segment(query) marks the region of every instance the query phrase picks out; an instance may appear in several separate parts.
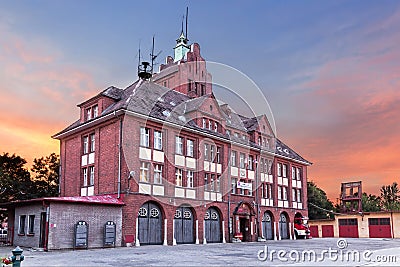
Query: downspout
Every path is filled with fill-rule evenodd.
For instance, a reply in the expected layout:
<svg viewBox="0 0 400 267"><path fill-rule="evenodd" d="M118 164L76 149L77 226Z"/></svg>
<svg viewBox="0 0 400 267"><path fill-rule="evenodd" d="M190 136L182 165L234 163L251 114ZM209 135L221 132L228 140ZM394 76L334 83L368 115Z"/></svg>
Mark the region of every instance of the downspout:
<svg viewBox="0 0 400 267"><path fill-rule="evenodd" d="M228 216L228 242L232 242L231 237L231 230L232 232L231 225L231 220L230 213L231 213L230 209L231 201L230 199L232 190L231 185L232 187L231 176L231 147L228 147L228 166L227 164L228 172L228 189L229 187L228 194L228 210L227 208ZM232 220L232 225L233 223L233 218Z"/></svg>
<svg viewBox="0 0 400 267"><path fill-rule="evenodd" d="M117 198L119 199L121 194L121 171L122 159L121 161L122 153L122 134L123 122L121 117L120 120L120 127L119 136L118 153L118 194ZM114 110L114 114L115 116L115 112Z"/></svg>

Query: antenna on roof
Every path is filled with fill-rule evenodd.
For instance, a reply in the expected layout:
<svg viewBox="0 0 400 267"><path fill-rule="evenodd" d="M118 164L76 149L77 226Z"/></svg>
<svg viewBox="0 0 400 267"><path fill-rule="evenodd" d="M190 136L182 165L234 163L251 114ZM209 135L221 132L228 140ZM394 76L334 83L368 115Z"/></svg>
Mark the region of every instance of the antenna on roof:
<svg viewBox="0 0 400 267"><path fill-rule="evenodd" d="M152 51L151 49L150 59L151 63L147 61L145 61L141 62L140 49L140 44L139 47L139 56L138 71L138 75L140 79L146 80L150 79L153 73L154 61L158 56L161 52L161 51L156 55L154 55L154 37L153 35L152 44Z"/></svg>

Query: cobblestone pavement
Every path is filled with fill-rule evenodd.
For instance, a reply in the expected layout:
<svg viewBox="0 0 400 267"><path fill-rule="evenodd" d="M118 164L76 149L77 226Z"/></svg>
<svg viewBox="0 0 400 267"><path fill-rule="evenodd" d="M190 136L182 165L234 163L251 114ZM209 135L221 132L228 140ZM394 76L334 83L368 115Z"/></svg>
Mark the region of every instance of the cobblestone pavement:
<svg viewBox="0 0 400 267"><path fill-rule="evenodd" d="M104 249L74 250L66 250L43 252L28 248L24 248L25 259L20 266L146 266L229 266L323 266L368 266L385 265L400 266L400 239L350 239L340 240L336 238L316 238L309 240L288 240L246 243L209 244L205 245L152 246L108 248ZM0 256L6 256L11 255L12 247L0 247Z"/></svg>

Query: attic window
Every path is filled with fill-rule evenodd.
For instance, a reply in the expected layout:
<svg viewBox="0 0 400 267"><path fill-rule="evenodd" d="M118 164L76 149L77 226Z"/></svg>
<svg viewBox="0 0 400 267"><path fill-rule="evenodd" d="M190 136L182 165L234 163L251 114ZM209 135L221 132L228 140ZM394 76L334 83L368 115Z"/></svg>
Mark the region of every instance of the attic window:
<svg viewBox="0 0 400 267"><path fill-rule="evenodd" d="M172 101L171 100L170 105L175 106L176 104Z"/></svg>
<svg viewBox="0 0 400 267"><path fill-rule="evenodd" d="M168 117L169 117L171 113L169 111L165 110L161 113L165 116Z"/></svg>
<svg viewBox="0 0 400 267"><path fill-rule="evenodd" d="M211 104L210 106L210 111L214 110L213 109L213 106Z"/></svg>
<svg viewBox="0 0 400 267"><path fill-rule="evenodd" d="M285 148L283 151L287 154L289 154L289 150Z"/></svg>
<svg viewBox="0 0 400 267"><path fill-rule="evenodd" d="M98 104L94 105L90 107L86 108L86 119L85 117L86 121L87 121L92 119L98 117L98 105L96 105Z"/></svg>
<svg viewBox="0 0 400 267"><path fill-rule="evenodd" d="M160 102L164 102L164 99L161 97L160 96L157 100Z"/></svg>
<svg viewBox="0 0 400 267"><path fill-rule="evenodd" d="M265 125L263 125L263 130L265 133L266 130Z"/></svg>

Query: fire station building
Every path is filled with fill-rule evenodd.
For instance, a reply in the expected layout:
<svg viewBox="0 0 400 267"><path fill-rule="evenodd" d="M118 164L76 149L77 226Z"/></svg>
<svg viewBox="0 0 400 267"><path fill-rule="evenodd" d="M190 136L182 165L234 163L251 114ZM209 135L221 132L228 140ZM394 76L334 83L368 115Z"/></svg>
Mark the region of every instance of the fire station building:
<svg viewBox="0 0 400 267"><path fill-rule="evenodd" d="M227 104L219 102L213 94L212 73L207 72L207 65L200 53L200 46L196 43L189 45L183 31L176 44L174 57L168 57L157 73L148 79L140 79L123 90L112 86L80 104L80 119L52 137L60 141L60 198L49 198L13 206L14 221L11 225L20 245L31 237L21 235L21 227L29 227L29 223L20 223L31 215L27 203L41 212L36 216L37 224L48 230L42 231L45 236L36 242L49 249L69 247L66 243L62 246L53 241L50 247L48 243L57 227L52 222L62 210L61 206L74 210L74 216L65 216L63 223L67 230L57 233L71 239L71 248L74 238L74 229L79 221L88 224L90 235L104 236L103 228L110 220L117 226L115 245L171 245L187 243L200 244L216 242L228 242L295 239L293 218L307 216L307 167L311 164L275 136L266 115L247 117L237 113ZM101 242L95 242L89 237L87 247L101 246ZM54 212L48 217L45 207L54 207Z"/></svg>

